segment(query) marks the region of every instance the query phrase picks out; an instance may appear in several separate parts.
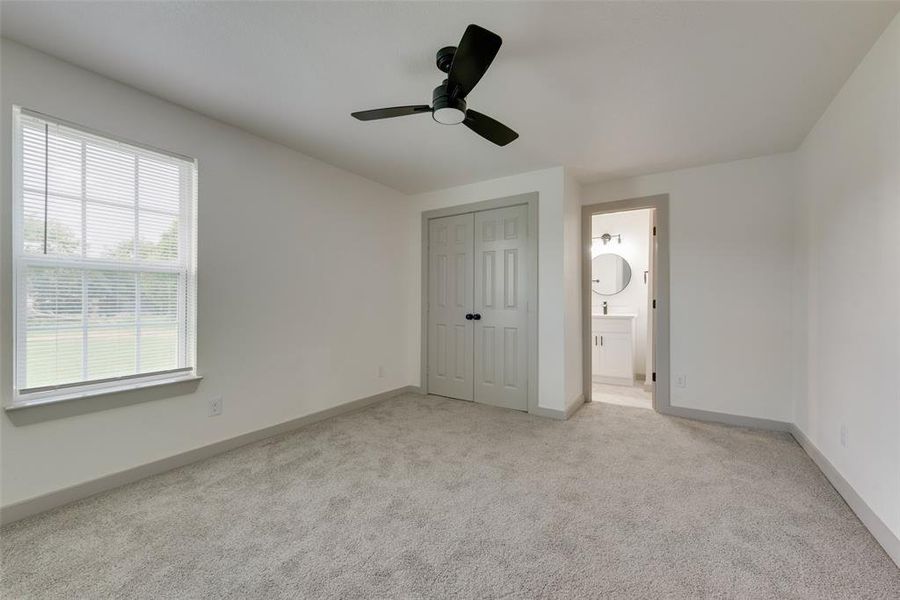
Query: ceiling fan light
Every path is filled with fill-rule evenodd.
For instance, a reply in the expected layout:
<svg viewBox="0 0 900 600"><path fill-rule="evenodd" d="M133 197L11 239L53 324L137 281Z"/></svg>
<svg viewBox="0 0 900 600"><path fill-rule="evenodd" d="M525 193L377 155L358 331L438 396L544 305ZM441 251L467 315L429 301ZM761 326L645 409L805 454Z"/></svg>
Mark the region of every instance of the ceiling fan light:
<svg viewBox="0 0 900 600"><path fill-rule="evenodd" d="M434 120L439 123L447 125L453 125L462 123L465 118L465 111L459 109L454 107L445 107L433 110L432 115Z"/></svg>
<svg viewBox="0 0 900 600"><path fill-rule="evenodd" d="M447 125L453 125L462 123L466 116L466 104L464 100L455 97L449 93L446 79L443 84L435 88L432 95L432 114L433 120L439 123Z"/></svg>

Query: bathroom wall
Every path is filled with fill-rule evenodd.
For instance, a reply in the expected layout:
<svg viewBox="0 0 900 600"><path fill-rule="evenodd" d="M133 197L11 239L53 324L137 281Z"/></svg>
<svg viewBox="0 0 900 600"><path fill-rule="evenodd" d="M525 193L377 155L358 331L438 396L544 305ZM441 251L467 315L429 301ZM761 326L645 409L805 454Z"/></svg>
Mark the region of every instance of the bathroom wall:
<svg viewBox="0 0 900 600"><path fill-rule="evenodd" d="M592 221L592 238L596 238L607 232L613 235L621 234L621 244L615 238L605 246L600 239L593 239L592 257L600 254L611 253L621 255L631 266L631 280L625 289L617 294L609 296L602 296L592 292L592 313L602 313L602 304L605 300L611 313L627 313L636 315L636 341L634 363L635 374L640 378L646 374L648 319L647 309L649 288L643 276L649 267L650 210L641 210L599 215L594 215Z"/></svg>

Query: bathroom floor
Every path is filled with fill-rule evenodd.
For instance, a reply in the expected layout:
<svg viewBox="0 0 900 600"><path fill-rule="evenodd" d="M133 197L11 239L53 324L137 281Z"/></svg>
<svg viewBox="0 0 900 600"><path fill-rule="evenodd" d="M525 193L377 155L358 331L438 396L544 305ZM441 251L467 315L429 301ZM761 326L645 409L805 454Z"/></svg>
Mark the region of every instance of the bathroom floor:
<svg viewBox="0 0 900 600"><path fill-rule="evenodd" d="M644 390L644 385L643 381L636 381L633 387L626 386L603 384L594 382L592 386L592 397L594 402L599 402L639 408L652 409L652 396L650 392Z"/></svg>

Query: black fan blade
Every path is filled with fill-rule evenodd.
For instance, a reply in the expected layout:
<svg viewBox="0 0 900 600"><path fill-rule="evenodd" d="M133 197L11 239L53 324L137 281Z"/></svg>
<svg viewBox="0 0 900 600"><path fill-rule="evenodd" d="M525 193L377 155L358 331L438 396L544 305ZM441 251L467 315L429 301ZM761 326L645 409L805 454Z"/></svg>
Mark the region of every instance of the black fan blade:
<svg viewBox="0 0 900 600"><path fill-rule="evenodd" d="M494 33L477 25L471 24L467 28L456 50L448 75L448 86L451 94L460 99L464 98L475 86L485 73L497 54L502 43L502 39Z"/></svg>
<svg viewBox="0 0 900 600"><path fill-rule="evenodd" d="M426 112L431 112L431 107L427 105L413 105L409 106L404 106L392 107L362 111L351 113L351 116L362 121L366 121L390 118L411 115Z"/></svg>
<svg viewBox="0 0 900 600"><path fill-rule="evenodd" d="M492 118L473 110L467 110L463 124L476 133L499 146L504 146L518 138L518 133Z"/></svg>

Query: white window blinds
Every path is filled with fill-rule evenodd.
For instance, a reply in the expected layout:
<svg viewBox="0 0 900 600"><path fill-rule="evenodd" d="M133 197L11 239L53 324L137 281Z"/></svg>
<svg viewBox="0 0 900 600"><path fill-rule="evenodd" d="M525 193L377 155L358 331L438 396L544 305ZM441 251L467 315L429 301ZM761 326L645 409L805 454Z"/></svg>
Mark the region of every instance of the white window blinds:
<svg viewBox="0 0 900 600"><path fill-rule="evenodd" d="M97 386L126 379L194 371L195 293L195 213L196 161L122 142L19 108L14 114L14 241L16 316L15 384L19 397L83 385Z"/></svg>

